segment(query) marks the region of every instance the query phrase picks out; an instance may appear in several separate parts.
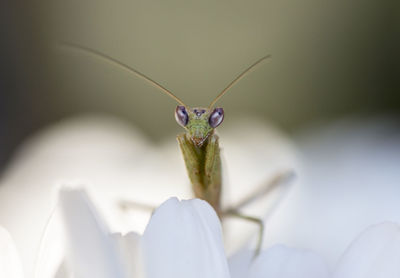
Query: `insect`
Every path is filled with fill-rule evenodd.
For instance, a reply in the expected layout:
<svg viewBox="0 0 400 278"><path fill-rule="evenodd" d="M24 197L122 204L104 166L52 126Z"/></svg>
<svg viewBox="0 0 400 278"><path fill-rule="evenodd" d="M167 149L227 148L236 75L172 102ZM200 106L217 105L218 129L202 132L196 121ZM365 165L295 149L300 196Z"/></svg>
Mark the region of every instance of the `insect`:
<svg viewBox="0 0 400 278"><path fill-rule="evenodd" d="M219 142L219 138L214 130L224 121L224 110L220 107L214 107L218 100L224 95L242 78L258 65L270 57L270 55L264 56L255 62L240 74L223 89L211 103L208 107L201 107L191 108L186 105L176 96L172 92L142 73L131 67L107 55L96 50L79 45L62 42L62 46L81 51L99 58L127 71L145 80L179 103L175 110L175 118L178 124L184 128L185 132L177 136L177 140L180 146L192 188L195 197L207 201L214 209L221 220L225 217L232 216L241 218L256 223L259 227L259 233L257 245L256 254L260 251L264 229L264 225L262 220L258 218L241 214L240 209L259 197L268 193L277 185L287 178L287 173L277 176L259 189L247 196L240 202L233 207L225 209L221 209L222 174Z"/></svg>

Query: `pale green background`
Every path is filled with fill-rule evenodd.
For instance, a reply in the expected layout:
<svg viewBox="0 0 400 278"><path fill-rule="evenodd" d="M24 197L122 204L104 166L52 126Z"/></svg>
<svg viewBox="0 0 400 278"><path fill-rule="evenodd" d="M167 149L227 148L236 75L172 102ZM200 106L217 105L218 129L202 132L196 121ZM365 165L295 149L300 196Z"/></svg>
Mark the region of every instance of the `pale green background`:
<svg viewBox="0 0 400 278"><path fill-rule="evenodd" d="M399 111L398 83L399 33L399 13L394 2L373 0L339 1L297 0L269 1L76 1L70 1L31 1L24 3L5 2L1 14L3 36L2 52L4 59L1 68L4 84L1 88L2 127L0 140L4 149L0 154L3 161L24 138L39 128L71 115L90 112L109 113L130 121L142 129L155 140L177 133L180 129L173 117L175 103L145 82L98 60L54 47L56 41L68 41L100 50L136 68L159 82L171 90L189 105L205 106L239 73L257 59L271 53L272 58L236 86L218 103L225 108L226 116L225 121L233 121L242 115L254 115L272 121L285 130L290 131L317 121L324 121L351 114L370 115L374 113L390 113Z"/></svg>

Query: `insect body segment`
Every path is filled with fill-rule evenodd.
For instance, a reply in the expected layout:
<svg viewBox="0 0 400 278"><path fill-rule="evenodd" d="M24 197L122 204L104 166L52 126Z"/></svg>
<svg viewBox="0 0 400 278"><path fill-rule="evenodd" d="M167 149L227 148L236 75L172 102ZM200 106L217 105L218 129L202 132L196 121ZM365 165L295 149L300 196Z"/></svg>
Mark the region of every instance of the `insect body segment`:
<svg viewBox="0 0 400 278"><path fill-rule="evenodd" d="M186 129L188 136L193 144L198 147L201 147L207 139L213 132L214 128L215 128L222 123L224 116L224 112L222 108L217 108L212 111L206 108L196 108L188 109L184 106L177 106L175 113L175 117L178 123L179 124Z"/></svg>

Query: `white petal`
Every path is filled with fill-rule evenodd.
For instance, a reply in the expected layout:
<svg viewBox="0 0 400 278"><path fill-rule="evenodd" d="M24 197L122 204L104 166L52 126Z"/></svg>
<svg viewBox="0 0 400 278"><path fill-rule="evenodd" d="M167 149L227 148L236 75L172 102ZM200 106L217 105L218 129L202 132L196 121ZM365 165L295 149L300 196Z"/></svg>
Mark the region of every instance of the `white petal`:
<svg viewBox="0 0 400 278"><path fill-rule="evenodd" d="M11 237L7 231L0 226L0 277L9 278L23 278L23 272L21 263L16 249L13 241Z"/></svg>
<svg viewBox="0 0 400 278"><path fill-rule="evenodd" d="M147 227L143 236L143 250L146 267L146 271L149 278L184 278L188 277L195 278L212 278L216 277L221 278L229 277L229 272L223 246L220 222L216 214L209 204L203 201L197 199L185 201L179 201L175 198L171 198L161 205L154 213Z"/></svg>
<svg viewBox="0 0 400 278"><path fill-rule="evenodd" d="M396 278L400 277L400 226L396 224L387 222L382 224L376 225L369 228L360 235L350 246L341 259L334 276L336 278Z"/></svg>
<svg viewBox="0 0 400 278"><path fill-rule="evenodd" d="M229 258L228 263L231 275L232 278L242 278L247 277L251 263L254 254L254 250L243 248L230 257Z"/></svg>
<svg viewBox="0 0 400 278"><path fill-rule="evenodd" d="M42 234L39 248L35 262L34 275L35 278L53 278L60 268L65 255L65 236L61 220L60 212L58 210L54 209L50 216Z"/></svg>
<svg viewBox="0 0 400 278"><path fill-rule="evenodd" d="M267 277L280 278L324 278L328 277L328 270L323 260L315 254L309 251L291 248L281 245L276 245L262 252L253 262L252 259L255 251L243 250L230 259L230 267L233 278L263 278Z"/></svg>
<svg viewBox="0 0 400 278"><path fill-rule="evenodd" d="M117 245L111 237L109 232L105 224L89 199L85 191L81 190L74 190L62 189L60 192L60 203L64 219L67 236L69 251L68 261L74 273L77 278L115 278L126 277L123 268Z"/></svg>
<svg viewBox="0 0 400 278"><path fill-rule="evenodd" d="M15 154L0 178L0 222L12 235L19 252L26 275L32 277L40 239L43 233L45 224L55 204L54 188L63 181L85 180L107 191L107 196L118 194L129 199L136 194L127 195L127 191L137 180L132 178L141 170L138 166L150 164L137 157L151 157L145 161L153 161L153 151L140 131L134 129L131 124L109 116L94 115L73 117L38 131L35 135L28 138ZM113 189L117 183L118 189ZM143 225L143 231L147 221Z"/></svg>
<svg viewBox="0 0 400 278"><path fill-rule="evenodd" d="M119 233L112 234L113 239L117 242L121 255L124 264L124 268L128 277L133 277L135 278L144 277L143 261L142 259L141 238L139 234L131 232L123 236Z"/></svg>

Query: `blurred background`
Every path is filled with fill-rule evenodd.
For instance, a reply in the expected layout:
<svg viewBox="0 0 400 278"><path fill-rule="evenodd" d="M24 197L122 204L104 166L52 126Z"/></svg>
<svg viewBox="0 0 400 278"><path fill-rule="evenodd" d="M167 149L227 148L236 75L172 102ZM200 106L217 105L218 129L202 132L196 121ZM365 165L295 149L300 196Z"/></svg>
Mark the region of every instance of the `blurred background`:
<svg viewBox="0 0 400 278"><path fill-rule="evenodd" d="M152 1L130 0L104 1L47 1L18 1L2 0L0 4L0 170L4 167L23 140L39 129L73 115L91 113L111 114L129 121L141 129L155 141L180 131L173 117L176 103L142 80L91 56L57 47L57 42L66 41L99 50L137 69L170 89L189 106L207 106L212 100L237 74L264 55L271 54L272 58L240 82L218 103L225 108L226 121L234 121L244 115L257 116L273 122L287 132L292 133L313 123L323 123L346 116L397 115L400 111L399 83L400 47L400 11L394 1L362 0L348 1L289 0L253 1Z"/></svg>

